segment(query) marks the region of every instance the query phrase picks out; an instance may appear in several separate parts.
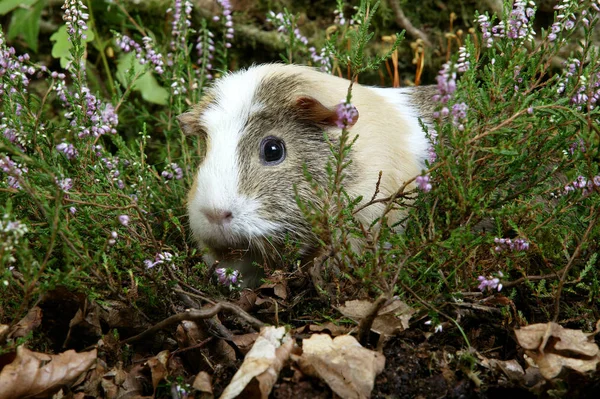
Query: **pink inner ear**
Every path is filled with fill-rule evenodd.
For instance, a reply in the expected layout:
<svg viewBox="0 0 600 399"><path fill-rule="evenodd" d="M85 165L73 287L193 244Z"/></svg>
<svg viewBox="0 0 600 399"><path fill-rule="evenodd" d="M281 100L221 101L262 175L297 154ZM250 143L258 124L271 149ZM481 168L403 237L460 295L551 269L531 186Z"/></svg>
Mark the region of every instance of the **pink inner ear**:
<svg viewBox="0 0 600 399"><path fill-rule="evenodd" d="M331 109L327 107L317 100L311 97L304 96L297 98L296 103L297 108L300 112L301 117L326 126L339 126L339 116L335 108ZM355 124L358 119L357 115L347 126L349 127Z"/></svg>

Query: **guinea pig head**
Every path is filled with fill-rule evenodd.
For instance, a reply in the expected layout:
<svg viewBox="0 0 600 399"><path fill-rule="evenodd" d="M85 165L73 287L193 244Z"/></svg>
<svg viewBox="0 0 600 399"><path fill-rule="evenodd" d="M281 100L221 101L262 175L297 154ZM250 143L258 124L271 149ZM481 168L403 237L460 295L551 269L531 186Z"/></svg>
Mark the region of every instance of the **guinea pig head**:
<svg viewBox="0 0 600 399"><path fill-rule="evenodd" d="M197 242L219 256L235 250L246 250L267 261L275 258L286 239L297 240L303 244L301 251L308 252L315 243L310 226L301 212L296 201L296 193L302 198L316 200L304 173L305 167L315 181L324 187L327 183L326 164L330 154L329 145L324 138L324 130L333 136L341 130L335 125L338 119L335 104L324 104L306 92L302 76L280 73L267 73L259 67L228 75L215 83L206 95L204 101L189 112L178 117L184 133L204 135L206 143L206 153L197 170L194 183L189 193L187 206L191 230Z"/></svg>

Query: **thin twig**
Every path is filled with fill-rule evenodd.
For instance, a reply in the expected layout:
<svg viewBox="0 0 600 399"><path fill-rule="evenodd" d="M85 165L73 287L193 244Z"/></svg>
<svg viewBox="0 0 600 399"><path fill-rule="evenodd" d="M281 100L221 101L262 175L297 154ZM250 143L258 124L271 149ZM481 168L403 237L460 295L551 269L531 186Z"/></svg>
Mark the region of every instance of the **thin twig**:
<svg viewBox="0 0 600 399"><path fill-rule="evenodd" d="M428 47L433 47L428 37L425 33L414 26L411 21L407 18L402 9L400 5L398 0L389 0L390 7L393 9L395 16L396 21L398 25L406 30L408 34L417 39L421 39Z"/></svg>
<svg viewBox="0 0 600 399"><path fill-rule="evenodd" d="M257 330L267 325L266 324L252 316L236 305L225 302L221 302L208 309L191 309L182 313L176 314L156 324L145 331L137 335L121 341L122 344L129 344L144 339L144 338L170 326L185 320L194 321L209 319L222 311L226 311L234 314L242 318L250 324L254 328Z"/></svg>
<svg viewBox="0 0 600 399"><path fill-rule="evenodd" d="M386 294L382 294L372 305L367 315L360 320L358 328L358 341L362 344L360 345L366 346L371 329L380 309L384 306L388 299L388 297Z"/></svg>
<svg viewBox="0 0 600 399"><path fill-rule="evenodd" d="M565 267L560 279L559 284L557 290L555 303L554 310L554 316L553 321L557 322L559 316L560 310L560 299L562 292L563 287L569 270L572 266L574 262L578 257L582 249L583 245L587 240L590 233L593 228L598 220L598 214L594 215L596 210L592 207L590 211L590 218L591 220L582 238Z"/></svg>

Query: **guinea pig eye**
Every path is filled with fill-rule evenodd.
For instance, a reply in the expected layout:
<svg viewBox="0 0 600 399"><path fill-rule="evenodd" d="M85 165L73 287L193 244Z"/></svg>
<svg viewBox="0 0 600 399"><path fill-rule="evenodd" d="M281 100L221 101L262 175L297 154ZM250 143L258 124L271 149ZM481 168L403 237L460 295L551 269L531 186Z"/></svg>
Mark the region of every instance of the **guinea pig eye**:
<svg viewBox="0 0 600 399"><path fill-rule="evenodd" d="M276 165L280 163L285 159L286 155L285 145L282 139L270 136L263 139L261 143L260 150L260 157L264 164L269 165Z"/></svg>

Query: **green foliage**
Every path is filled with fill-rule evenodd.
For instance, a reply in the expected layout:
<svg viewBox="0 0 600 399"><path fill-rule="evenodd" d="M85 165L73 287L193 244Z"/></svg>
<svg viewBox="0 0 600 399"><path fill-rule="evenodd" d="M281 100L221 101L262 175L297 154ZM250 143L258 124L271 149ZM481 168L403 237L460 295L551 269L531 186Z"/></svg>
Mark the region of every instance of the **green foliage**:
<svg viewBox="0 0 600 399"><path fill-rule="evenodd" d="M139 63L134 54L130 53L120 56L117 65L116 76L122 86L127 87L129 81L136 81L131 87L134 91L138 91L144 100L154 104L162 105L166 105L169 97L169 92L161 86L158 83L152 72Z"/></svg>
<svg viewBox="0 0 600 399"><path fill-rule="evenodd" d="M67 68L68 63L73 60L72 54L71 54L73 46L69 38L66 25L62 25L55 33L50 36L50 40L55 43L53 44L51 53L52 57L60 59L60 66L63 68ZM83 40L87 43L94 41L94 32L92 31L86 30L87 37Z"/></svg>
<svg viewBox="0 0 600 399"><path fill-rule="evenodd" d="M320 242L328 251L319 271L325 284L316 288L331 299L383 293L399 296L426 308L435 327L449 317L447 306L495 277L508 287L501 292L516 303L526 297L541 310L507 308L506 317L531 320L584 314L581 308L599 309L599 189L593 179L599 175L599 112L592 102L577 100L585 93L590 100L599 81L598 50L592 45L597 14L584 26L581 12L588 4L569 3L572 19L584 33L581 47L568 58L564 71L552 66L576 29L563 29L550 41L551 27L546 27L537 40L496 38L490 49L481 33L461 39L464 47L439 76L456 87L444 101L440 98L437 111L443 116L424 126L433 140L437 159L422 173L430 177L431 191L420 191L414 182L403 187L385 205L380 218L368 227L354 218L370 199L351 198L343 187L353 143L346 129L338 139L329 140L332 156L326 168L330 183L323 188L306 173L318 202L298 202ZM18 62L29 71L1 75L2 95L0 102L2 136L0 136L0 322L19 319L37 298L60 284L101 301L108 297L166 312L169 282L177 280L203 287L210 271L189 241L184 204L192 174L206 144L199 137L183 138L175 117L201 99L204 86L237 63L225 37L227 30L224 21L205 20L185 24L185 12L180 10L183 19L172 25L174 12L142 27L139 16L111 7L110 26L93 23L91 11L110 13L98 6L91 10L88 32L69 33L64 24L50 37L55 63L47 66L59 73L48 72L38 61L24 59ZM404 35L397 35L393 46L374 52L379 4L363 0L353 12L354 25L336 23L312 51L308 39L296 33L300 18L286 9L283 14L286 50L282 57L287 62L303 61L340 75L350 69L349 79L379 68L395 49ZM1 2L0 13L12 12L19 23L9 25L10 37L21 35L33 50L37 44L41 2ZM387 226L387 215L394 206L407 210L407 217L396 226ZM529 250L514 250L495 239L528 242ZM294 264L298 243L287 243L290 254L284 256L285 264ZM125 34L140 46L140 50L122 51ZM19 59L10 53L4 36L0 36L3 58ZM340 0L337 8L348 13ZM461 73L459 64L470 63ZM203 50L199 55L195 47L200 43ZM346 102L351 103L351 86Z"/></svg>
<svg viewBox="0 0 600 399"><path fill-rule="evenodd" d="M42 0L35 2L26 2L26 5L30 5L30 7L17 9L13 12L9 29L7 33L7 39L11 40L20 35L22 35L27 44L34 52L38 52L38 44L39 24L42 11L46 5L46 1ZM2 10L7 10L10 5L5 9ZM1 10L0 14L4 14Z"/></svg>

